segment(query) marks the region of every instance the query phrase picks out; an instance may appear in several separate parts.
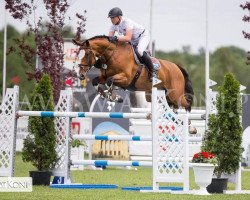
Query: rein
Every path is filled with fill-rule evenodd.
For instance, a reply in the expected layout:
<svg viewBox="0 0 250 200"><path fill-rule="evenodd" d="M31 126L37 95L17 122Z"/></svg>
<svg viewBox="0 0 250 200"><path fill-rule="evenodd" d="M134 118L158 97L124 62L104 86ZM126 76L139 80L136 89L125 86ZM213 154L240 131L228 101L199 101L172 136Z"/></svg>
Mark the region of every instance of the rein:
<svg viewBox="0 0 250 200"><path fill-rule="evenodd" d="M104 62L105 63L107 64L109 60L110 60L114 53L117 47L117 43L116 46L116 47L112 52L109 58L105 60L105 58L103 57L104 55L107 51L111 45L113 43L109 42L109 45L98 58L101 59L103 58Z"/></svg>

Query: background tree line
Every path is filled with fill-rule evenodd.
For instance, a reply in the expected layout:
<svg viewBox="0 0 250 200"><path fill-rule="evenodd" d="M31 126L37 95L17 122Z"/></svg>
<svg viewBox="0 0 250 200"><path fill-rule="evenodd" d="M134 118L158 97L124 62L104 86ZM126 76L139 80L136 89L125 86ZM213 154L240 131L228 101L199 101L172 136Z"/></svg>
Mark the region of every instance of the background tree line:
<svg viewBox="0 0 250 200"><path fill-rule="evenodd" d="M243 49L233 46L228 46L224 47L221 47L210 53L210 78L218 83L218 85L221 85L225 72L233 72L242 85L247 86L246 93L250 93L250 79L248 78L250 73L250 67L246 63L246 53ZM185 46L179 51L176 50L167 52L161 51L156 51L156 57L169 60L183 66L189 73L195 92L196 102L195 106L201 107L205 105L203 100L205 93L205 49L201 47L198 53L192 53L189 46ZM17 52L16 53L12 53L7 56L7 81L6 86L10 87L19 82L21 95L21 100L26 93L26 95L30 94L34 86L34 81L28 81L25 72L32 70L25 63ZM12 26L8 26L7 45L7 49L15 45L15 38L21 38L27 33L20 33ZM0 32L0 63L3 63L3 28ZM72 27L66 27L63 36L67 38L73 37ZM33 37L30 34L30 38L27 42L35 46ZM2 69L0 72L0 89L2 92ZM34 59L34 69L36 64L35 57ZM214 89L216 90L216 85Z"/></svg>
<svg viewBox="0 0 250 200"><path fill-rule="evenodd" d="M225 46L217 49L213 52L210 52L210 79L211 79L217 82L217 85L212 87L213 90L216 90L217 86L221 85L223 81L224 74L228 72L232 72L236 77L242 85L246 86L248 88L243 92L250 93L250 79L248 78L250 73L250 66L246 64L246 54L245 50L235 46ZM201 47L198 53L191 53L190 46L184 46L181 51L169 51L171 52L156 51L156 57L169 60L176 63L185 68L188 72L194 88L195 96L196 101L195 106L200 107L205 105L204 99L205 95L205 49Z"/></svg>

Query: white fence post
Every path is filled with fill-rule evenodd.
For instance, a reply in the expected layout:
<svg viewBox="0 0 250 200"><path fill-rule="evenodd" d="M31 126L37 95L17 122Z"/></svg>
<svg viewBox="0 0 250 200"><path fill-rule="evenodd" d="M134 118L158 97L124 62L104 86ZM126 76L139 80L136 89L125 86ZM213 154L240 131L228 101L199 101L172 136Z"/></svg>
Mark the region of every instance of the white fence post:
<svg viewBox="0 0 250 200"><path fill-rule="evenodd" d="M18 102L19 96L19 88L20 87L16 86L13 88L8 88L4 97L3 98L2 103L0 109L0 176L9 177L13 177L14 175L14 163L15 161L16 143L17 121L16 116L16 111L18 108L19 100Z"/></svg>

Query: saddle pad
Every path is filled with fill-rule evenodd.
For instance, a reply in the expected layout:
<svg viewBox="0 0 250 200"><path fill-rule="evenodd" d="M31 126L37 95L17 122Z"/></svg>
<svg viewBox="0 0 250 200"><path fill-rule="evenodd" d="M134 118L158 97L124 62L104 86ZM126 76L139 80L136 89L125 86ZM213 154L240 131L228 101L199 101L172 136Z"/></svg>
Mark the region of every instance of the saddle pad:
<svg viewBox="0 0 250 200"><path fill-rule="evenodd" d="M158 59L154 57L150 56L152 62L154 67L154 69L158 71L160 69L161 65Z"/></svg>

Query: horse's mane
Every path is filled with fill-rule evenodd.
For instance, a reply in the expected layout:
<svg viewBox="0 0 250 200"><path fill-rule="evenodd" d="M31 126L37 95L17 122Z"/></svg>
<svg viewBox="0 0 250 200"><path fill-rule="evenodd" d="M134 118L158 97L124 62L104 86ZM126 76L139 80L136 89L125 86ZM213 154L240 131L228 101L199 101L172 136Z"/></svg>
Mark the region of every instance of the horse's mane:
<svg viewBox="0 0 250 200"><path fill-rule="evenodd" d="M91 38L87 39L89 40L100 39L104 38L108 40L109 40L109 36L103 35L98 35L96 36L95 36Z"/></svg>

